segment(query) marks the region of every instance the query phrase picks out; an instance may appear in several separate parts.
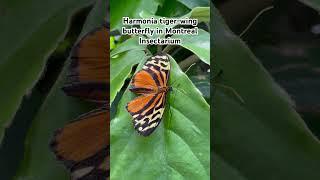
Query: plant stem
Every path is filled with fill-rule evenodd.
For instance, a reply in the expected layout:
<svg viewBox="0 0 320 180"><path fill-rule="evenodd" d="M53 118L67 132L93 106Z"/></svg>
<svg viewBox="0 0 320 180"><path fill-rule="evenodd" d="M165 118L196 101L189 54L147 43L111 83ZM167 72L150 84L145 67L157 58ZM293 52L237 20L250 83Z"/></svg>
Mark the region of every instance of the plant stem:
<svg viewBox="0 0 320 180"><path fill-rule="evenodd" d="M163 52L168 54L173 48L174 50L174 46L171 45L167 45L163 50Z"/></svg>
<svg viewBox="0 0 320 180"><path fill-rule="evenodd" d="M179 63L180 68L184 71L184 70L188 69L191 65L199 61L199 60L198 56L197 56L193 54L193 55L190 56Z"/></svg>

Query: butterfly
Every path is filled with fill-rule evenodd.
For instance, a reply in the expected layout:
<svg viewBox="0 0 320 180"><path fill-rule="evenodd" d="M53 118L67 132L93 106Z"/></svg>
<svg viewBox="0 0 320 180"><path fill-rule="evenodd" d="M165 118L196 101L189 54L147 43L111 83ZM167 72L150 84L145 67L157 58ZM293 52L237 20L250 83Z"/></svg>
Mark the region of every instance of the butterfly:
<svg viewBox="0 0 320 180"><path fill-rule="evenodd" d="M50 145L58 160L62 161L71 173L71 178L75 180L89 180L93 179L97 180L108 179L110 167L109 160L109 109L108 105L109 85L109 37L108 28L104 26L94 30L83 37L73 49L71 53L71 62L69 71L66 82L62 89L67 95L77 97L98 103L101 107L97 109L80 116L60 129L56 131Z"/></svg>
<svg viewBox="0 0 320 180"><path fill-rule="evenodd" d="M126 107L127 111L132 115L133 119L133 125L137 132L141 135L145 136L149 136L156 128L159 124L162 118L165 108L166 96L171 87L167 86L170 74L170 61L168 55L164 53L159 53L147 59L141 70L136 73L133 77L131 83L130 91L139 95L140 95L128 103Z"/></svg>

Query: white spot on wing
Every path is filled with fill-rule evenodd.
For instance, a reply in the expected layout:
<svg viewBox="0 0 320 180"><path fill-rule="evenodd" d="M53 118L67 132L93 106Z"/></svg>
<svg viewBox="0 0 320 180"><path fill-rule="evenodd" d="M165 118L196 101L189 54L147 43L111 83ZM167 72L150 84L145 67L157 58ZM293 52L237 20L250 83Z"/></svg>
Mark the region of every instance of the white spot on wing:
<svg viewBox="0 0 320 180"><path fill-rule="evenodd" d="M71 177L72 175L72 179L78 179L86 175L91 172L94 168L95 167L91 166L89 167L85 167L77 170L73 172L72 171Z"/></svg>

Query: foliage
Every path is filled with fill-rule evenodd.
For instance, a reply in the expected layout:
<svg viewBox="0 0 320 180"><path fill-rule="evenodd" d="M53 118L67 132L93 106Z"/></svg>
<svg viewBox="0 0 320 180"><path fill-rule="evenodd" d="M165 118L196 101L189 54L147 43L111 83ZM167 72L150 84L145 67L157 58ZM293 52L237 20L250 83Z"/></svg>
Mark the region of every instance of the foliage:
<svg viewBox="0 0 320 180"><path fill-rule="evenodd" d="M3 96L1 108L5 113L1 113L1 134L3 134L3 130L12 119L21 102L21 98L31 92L33 98L28 101L37 101L39 97L33 96L34 92L39 92L36 88L32 89L34 85L39 79L41 74L44 70L48 57L53 53L59 42L66 36L66 29L70 26L71 17L80 10L90 6L95 5L88 17L79 39L85 34L100 26L104 23L105 9L105 1L97 1L96 4L92 1L85 0L81 1L63 1L59 2L39 1L35 0L30 2L13 5L14 1L8 1L5 7L12 10L7 16L2 16L1 23L12 23L0 26L6 28L1 35L5 42L15 42L10 45L1 43L1 51L5 50L5 54L1 60L0 66L2 75L10 78L1 82L1 92ZM19 168L15 175L15 179L46 179L50 180L63 179L69 179L68 173L62 165L57 162L49 148L49 142L53 135L54 131L79 115L93 108L88 104L74 98L68 97L61 91L61 87L64 82L69 63L67 63L60 77L46 97L41 96L44 102L40 104L34 114L30 114L30 117L22 117L14 120L23 120L23 118L30 118L31 122L25 142L23 158L13 163L18 164ZM11 155L6 159L15 159L16 154L11 154L8 150L7 155ZM1 170L1 174L6 175L5 168ZM24 27L24 31L20 31L22 26ZM14 40L5 40L10 37ZM15 140L14 133L11 139ZM22 23L28 23L25 27ZM0 167L6 167L2 163ZM19 108L30 108L23 106ZM5 162L2 158L1 163Z"/></svg>
<svg viewBox="0 0 320 180"><path fill-rule="evenodd" d="M155 132L148 137L143 137L137 134L132 126L132 118L125 108L126 104L134 98L134 94L128 91L128 84L126 80L132 76L132 74L140 69L145 61L154 51L153 47L147 47L138 45L136 36L117 43L117 47L111 53L111 99L113 110L116 113L111 121L111 179L127 179L131 177L138 179L209 179L210 163L210 108L200 92L186 74L181 71L176 61L180 62L184 60L176 55L170 56L171 65L169 85L173 90L169 92L166 104L166 109L161 123ZM206 30L201 30L199 36L181 36L183 43L180 49L176 47L181 53L190 55L195 54L205 63L210 64L209 57L210 45L209 38L209 34ZM135 16L122 11L120 16L139 17L154 17L158 18L170 10L160 4L162 8L161 11L147 11L154 6L147 7L143 6L137 7L137 10L142 10ZM200 15L204 21L208 22L209 16L209 8L197 8L179 14L175 16L195 17ZM117 22L111 22L112 29L117 28L120 23L120 18ZM209 87L209 83L205 83L201 85ZM178 5L185 8L184 5L174 2ZM156 3L158 1L149 1Z"/></svg>
<svg viewBox="0 0 320 180"><path fill-rule="evenodd" d="M212 158L214 163L212 172L214 178L222 180L227 179L257 179L261 180L278 179L295 179L293 180L306 179L315 180L320 178L320 174L317 170L320 164L320 146L319 142L308 129L299 115L295 110L292 101L286 93L275 82L244 42L229 29L220 15L217 9L212 9L212 18L213 39L212 46L214 51L213 58L214 67L221 69L221 74L215 77L213 87L213 91L214 95L212 99L214 120L212 124L214 154ZM234 95L235 91L243 98L244 102L239 101ZM223 88L227 86L231 88ZM222 83L224 87L220 86Z"/></svg>

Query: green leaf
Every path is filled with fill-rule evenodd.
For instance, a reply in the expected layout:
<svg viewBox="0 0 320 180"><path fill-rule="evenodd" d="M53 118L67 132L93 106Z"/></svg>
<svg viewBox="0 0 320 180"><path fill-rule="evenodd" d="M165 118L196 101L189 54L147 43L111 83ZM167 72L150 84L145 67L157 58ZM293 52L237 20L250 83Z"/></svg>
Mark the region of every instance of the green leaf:
<svg viewBox="0 0 320 180"><path fill-rule="evenodd" d="M63 72L42 106L41 106L37 115L33 121L26 140L24 158L21 162L20 168L16 175L15 179L27 179L65 180L70 179L69 174L62 164L56 160L54 154L50 151L49 144L55 130L62 127L66 124L80 115L93 109L94 107L90 106L85 102L76 98L66 96L61 89L62 86L65 81L66 74L69 69L67 64L65 67ZM87 18L85 26L81 34L83 35L96 28L101 26L104 20L106 1L102 0L97 2L95 6ZM79 4L79 0L74 3Z"/></svg>
<svg viewBox="0 0 320 180"><path fill-rule="evenodd" d="M187 49L188 49L198 56L203 62L210 65L210 34L207 32L199 28L198 35L173 35L172 38L182 39L181 40L181 46Z"/></svg>
<svg viewBox="0 0 320 180"><path fill-rule="evenodd" d="M210 7L197 7L193 9L192 10L189 14L190 19L191 18L195 18L198 19L199 23L202 22L209 22L210 20Z"/></svg>
<svg viewBox="0 0 320 180"><path fill-rule="evenodd" d="M118 45L116 49L112 50L110 54L111 57L115 57L118 54L122 53L126 51L133 50L145 50L146 46L142 45L141 46L138 42L138 38L139 37L135 36Z"/></svg>
<svg viewBox="0 0 320 180"><path fill-rule="evenodd" d="M209 6L210 1L208 0L177 0L180 2L185 5L189 8L191 9L197 7L204 7Z"/></svg>
<svg viewBox="0 0 320 180"><path fill-rule="evenodd" d="M288 95L276 84L244 42L230 31L216 9L212 7L213 19L212 23L213 35L213 46L214 50L213 59L222 69L222 74L215 79L216 83L220 83L230 87L244 99L244 103L239 102L234 96L230 96L230 90L218 86L218 84L213 84L214 95L213 100L215 105L212 110L214 118L213 129L213 146L216 154L235 170L239 173L238 177L232 179L239 179L280 180L284 179L299 180L303 179L316 180L320 178L320 173L318 169L320 165L320 143L309 131L299 115L295 111ZM227 179L229 172L225 172L225 175L219 175L221 180ZM217 167L213 166L213 172L218 171Z"/></svg>
<svg viewBox="0 0 320 180"><path fill-rule="evenodd" d="M210 110L209 106L203 98L199 91L179 68L174 59L170 58L172 67L171 71L169 84L173 89L167 96L166 108L162 121L155 131L149 137L144 137L137 134L132 125L132 118L125 108L126 104L135 97L128 89L124 93L117 107L116 117L112 119L110 128L111 132L111 179L126 179L134 177L136 179L209 179L210 157L210 118L209 114ZM141 62L138 68L139 70L145 62Z"/></svg>
<svg viewBox="0 0 320 180"><path fill-rule="evenodd" d="M76 11L89 5L93 1L89 0L74 1L76 0L59 1L55 2L49 1L32 0L24 3L15 4L14 1L7 1L1 2L1 9L4 15L0 15L0 24L1 30L0 37L1 41L0 46L0 52L1 56L0 63L0 76L1 85L0 92L1 96L0 107L0 143L5 129L10 123L15 113L19 107L23 96L28 94L42 74L47 58L53 51L64 37L71 15Z"/></svg>
<svg viewBox="0 0 320 180"><path fill-rule="evenodd" d="M164 0L164 3L160 7L157 12L157 15L165 17L176 17L182 15L180 14L185 14L190 11L185 5L181 3L176 0Z"/></svg>
<svg viewBox="0 0 320 180"><path fill-rule="evenodd" d="M122 25L122 17L138 18L141 11L147 11L152 14L155 14L158 8L158 6L162 4L162 0L140 0L136 1L126 0L110 0L110 14L113 14L110 16L111 30L112 30L120 28Z"/></svg>
<svg viewBox="0 0 320 180"><path fill-rule="evenodd" d="M320 1L318 0L298 0L301 2L311 7L312 8L317 9L315 10L320 11Z"/></svg>
<svg viewBox="0 0 320 180"><path fill-rule="evenodd" d="M112 50L116 47L115 40L114 36L110 36L110 50Z"/></svg>
<svg viewBox="0 0 320 180"><path fill-rule="evenodd" d="M144 51L138 50L131 50L133 51L128 51L118 55L115 57L111 57L110 62L111 62L110 75L110 81L112 85L110 87L110 104L111 104L120 90L124 84L124 82L128 77L132 71L132 67L140 62L144 59L145 59L145 55Z"/></svg>

